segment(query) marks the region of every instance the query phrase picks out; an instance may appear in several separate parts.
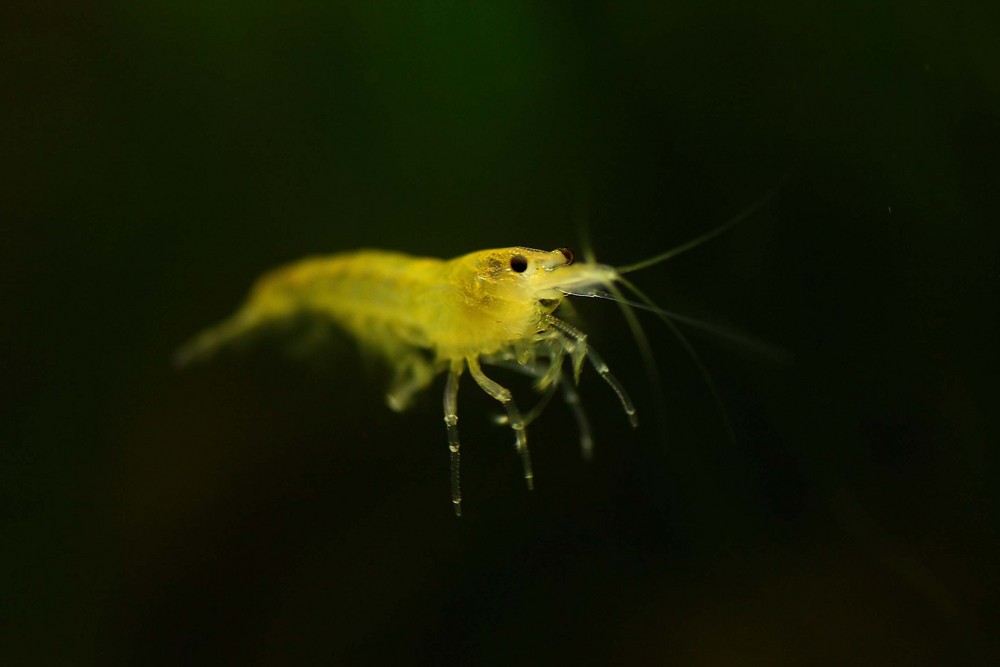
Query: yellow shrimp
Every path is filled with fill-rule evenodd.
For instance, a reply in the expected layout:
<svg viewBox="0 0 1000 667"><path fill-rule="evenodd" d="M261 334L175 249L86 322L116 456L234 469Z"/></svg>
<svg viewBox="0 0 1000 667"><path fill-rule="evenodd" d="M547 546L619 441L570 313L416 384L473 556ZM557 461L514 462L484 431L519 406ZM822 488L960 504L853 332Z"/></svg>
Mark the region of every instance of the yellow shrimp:
<svg viewBox="0 0 1000 667"><path fill-rule="evenodd" d="M385 359L394 370L386 401L396 412L406 408L415 394L428 386L440 372L447 372L443 411L451 457L452 500L456 514L461 515L460 460L457 406L458 379L467 367L477 385L505 408L529 489L534 484L524 420L508 389L486 376L481 363L511 367L533 377L539 390L560 386L581 427L584 454L589 454L592 439L575 390L563 375L564 357L571 357L576 380L586 358L617 394L632 425L637 425L635 408L623 388L577 328L552 315L567 294L583 294L596 287L609 287L620 277L614 268L596 263L574 262L573 252L563 247L549 252L521 247L477 251L448 261L373 250L307 259L273 271L259 280L243 307L229 319L199 335L176 355L180 365L204 356L257 329L306 315L328 318Z"/></svg>
<svg viewBox="0 0 1000 667"><path fill-rule="evenodd" d="M577 262L568 248L546 251L517 247L478 251L453 259L418 258L399 253L369 250L306 259L268 273L257 282L245 304L229 319L197 336L177 353L176 362L181 365L205 357L252 332L306 316L332 321L386 361L394 373L386 396L389 407L400 412L441 373L447 373L444 394L444 415L451 462L451 495L455 513L461 516L460 455L457 406L458 380L467 367L476 384L505 408L528 487L533 488L533 476L525 429L540 407L524 418L508 390L486 375L481 364L507 368L529 375L547 398L559 388L578 423L584 456L589 457L592 445L589 425L575 388L586 359L617 395L633 428L637 425L636 410L627 393L581 331L553 314L567 296L604 297L620 302L649 368L653 366L648 342L628 306L638 306L655 312L668 325L702 372L716 399L715 389L702 363L671 319L622 275L652 266L691 249L729 229L759 208L782 186L787 177L736 217L687 243L636 264L617 268L590 261ZM631 302L616 288L616 282L632 290L642 303ZM567 355L572 360L572 382L563 367Z"/></svg>

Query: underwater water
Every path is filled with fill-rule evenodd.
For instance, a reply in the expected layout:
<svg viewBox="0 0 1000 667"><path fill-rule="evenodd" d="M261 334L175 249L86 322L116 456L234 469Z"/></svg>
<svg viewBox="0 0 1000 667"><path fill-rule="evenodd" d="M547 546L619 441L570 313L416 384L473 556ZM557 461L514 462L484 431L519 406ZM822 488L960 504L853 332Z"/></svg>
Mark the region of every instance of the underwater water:
<svg viewBox="0 0 1000 667"><path fill-rule="evenodd" d="M11 11L4 28L0 225L0 369L6 388L0 432L3 562L0 595L3 664L488 664L575 662L589 664L992 664L1000 655L996 321L1000 116L1000 51L986 16L958 5L817 7L794 4L670 3L539 6L264 2L251 7L178 2L87 4L46 2ZM383 371L335 331L290 346L275 338L181 371L170 358L194 333L230 315L262 272L305 256L373 247L441 258L511 245L583 250L585 228L599 260L621 267L683 243L745 209L787 174L787 184L747 221L701 247L629 277L664 308L761 341L783 353L682 325L713 380L735 437L698 368L664 324L642 312L663 390L651 390L644 359L614 303L577 299L573 317L635 399L641 425L632 431L613 393L586 367L579 387L596 438L594 459L583 461L574 417L557 398L529 429L536 489L526 490L509 430L493 423L499 408L465 377L459 397L463 451L463 518L452 515L441 378L404 414L385 408ZM497 373L527 410L531 386L515 375Z"/></svg>

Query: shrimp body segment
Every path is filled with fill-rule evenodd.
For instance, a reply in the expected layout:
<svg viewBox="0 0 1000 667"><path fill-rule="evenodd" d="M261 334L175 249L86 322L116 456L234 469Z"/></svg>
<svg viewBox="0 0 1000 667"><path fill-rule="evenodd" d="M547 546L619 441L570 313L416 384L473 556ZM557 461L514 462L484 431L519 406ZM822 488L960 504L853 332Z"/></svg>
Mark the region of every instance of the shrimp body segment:
<svg viewBox="0 0 1000 667"><path fill-rule="evenodd" d="M611 286L619 277L614 267L574 260L572 252L564 248L549 251L512 247L474 252L451 260L413 257L398 253L370 250L306 259L272 271L257 281L244 305L233 316L201 334L176 354L179 364L210 356L217 350L252 333L307 316L333 322L387 362L393 371L386 402L396 412L407 408L415 394L428 386L439 373L446 373L444 416L451 460L452 501L456 514L461 515L460 460L457 405L458 380L467 368L474 382L504 407L529 488L534 484L525 428L535 414L522 415L509 390L490 378L482 368L483 364L513 369L534 378L537 390L551 393L560 387L579 424L584 453L590 453L590 430L564 361L571 359L573 379L577 381L586 358L617 394L634 426L636 413L630 399L604 363L587 344L586 335L553 314L568 294L586 294L588 290Z"/></svg>

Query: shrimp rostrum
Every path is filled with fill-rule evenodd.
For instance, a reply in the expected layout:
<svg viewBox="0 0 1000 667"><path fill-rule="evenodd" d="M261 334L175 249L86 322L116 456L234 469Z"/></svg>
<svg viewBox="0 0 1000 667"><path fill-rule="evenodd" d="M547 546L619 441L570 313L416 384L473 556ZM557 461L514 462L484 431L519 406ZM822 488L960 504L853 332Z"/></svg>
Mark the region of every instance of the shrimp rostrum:
<svg viewBox="0 0 1000 667"><path fill-rule="evenodd" d="M538 390L547 394L560 390L578 420L585 457L591 452L591 433L574 387L587 360L617 395L631 424L636 425L636 411L628 395L587 341L586 334L553 314L568 294L589 295L596 288L607 288L620 278L614 268L600 264L574 261L574 254L566 247L550 251L513 247L475 252L447 261L372 250L308 259L271 272L257 283L246 303L233 317L202 333L178 353L177 360L181 365L203 357L257 329L305 315L328 318L388 362L393 374L386 397L389 407L400 412L441 373L445 373L444 416L451 460L452 500L456 514L461 514L460 459L457 400L459 378L466 370L479 387L504 407L529 489L534 485L525 427L534 414L522 415L509 390L487 375L483 365L509 368L532 377ZM568 357L573 380L565 368Z"/></svg>

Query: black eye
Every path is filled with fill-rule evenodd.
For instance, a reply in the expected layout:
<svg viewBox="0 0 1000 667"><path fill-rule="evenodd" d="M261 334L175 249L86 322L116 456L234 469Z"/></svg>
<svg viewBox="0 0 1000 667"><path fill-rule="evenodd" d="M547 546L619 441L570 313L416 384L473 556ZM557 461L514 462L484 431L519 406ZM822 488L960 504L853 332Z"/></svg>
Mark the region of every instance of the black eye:
<svg viewBox="0 0 1000 667"><path fill-rule="evenodd" d="M515 255L511 257L510 266L513 271L517 273L523 273L528 268L528 260L522 255Z"/></svg>
<svg viewBox="0 0 1000 667"><path fill-rule="evenodd" d="M566 247L561 247L556 249L563 254L566 260L566 266L573 264L575 260L574 254L572 250Z"/></svg>

